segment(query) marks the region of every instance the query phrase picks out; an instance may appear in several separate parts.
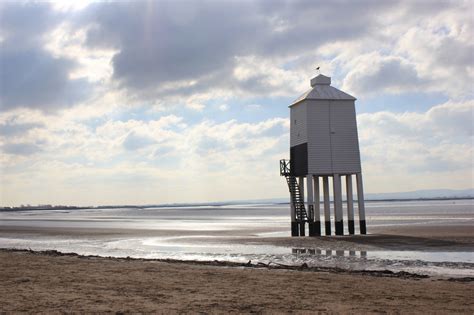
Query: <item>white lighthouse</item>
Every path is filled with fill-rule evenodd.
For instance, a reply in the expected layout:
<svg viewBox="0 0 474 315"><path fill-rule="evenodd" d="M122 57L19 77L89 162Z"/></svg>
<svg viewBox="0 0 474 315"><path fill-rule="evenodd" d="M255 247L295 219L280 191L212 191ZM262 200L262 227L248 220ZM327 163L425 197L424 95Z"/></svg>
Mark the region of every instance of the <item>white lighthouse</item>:
<svg viewBox="0 0 474 315"><path fill-rule="evenodd" d="M344 231L343 218L342 181L345 181L345 191L347 198L347 207L348 229L349 234L355 234L352 180L354 176L356 180L357 196L359 215L359 228L360 234L366 234L365 211L360 157L357 128L354 97L331 86L331 78L320 74L311 80L311 88L290 105L290 161L280 160L280 174L286 177L291 197L291 208L292 236L304 236L307 221L309 236L321 235L320 195L322 186L325 229L325 235L331 235L331 220L330 187L329 183L332 178L334 222L336 235L343 235Z"/></svg>

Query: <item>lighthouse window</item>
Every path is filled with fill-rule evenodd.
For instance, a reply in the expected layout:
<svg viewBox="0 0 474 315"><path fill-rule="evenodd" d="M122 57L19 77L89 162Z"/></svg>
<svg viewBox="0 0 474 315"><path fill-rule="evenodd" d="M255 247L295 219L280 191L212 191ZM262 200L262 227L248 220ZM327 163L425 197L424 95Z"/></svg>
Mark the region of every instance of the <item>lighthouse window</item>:
<svg viewBox="0 0 474 315"><path fill-rule="evenodd" d="M297 122L295 118L294 122L295 126Z"/></svg>

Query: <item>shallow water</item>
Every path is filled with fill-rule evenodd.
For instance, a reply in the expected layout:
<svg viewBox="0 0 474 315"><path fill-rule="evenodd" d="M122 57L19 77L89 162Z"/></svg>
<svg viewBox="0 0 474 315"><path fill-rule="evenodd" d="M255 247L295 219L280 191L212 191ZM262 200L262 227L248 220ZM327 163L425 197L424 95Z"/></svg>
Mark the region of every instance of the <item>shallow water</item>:
<svg viewBox="0 0 474 315"><path fill-rule="evenodd" d="M256 262L291 265L306 264L312 266L338 267L347 269L407 271L424 274L450 276L474 276L474 252L438 252L390 250L350 251L334 250L327 248L294 248L281 246L227 243L225 239L239 237L264 237L289 236L289 205L273 204L265 205L246 205L160 208L140 209L91 209L66 211L60 210L8 212L0 212L0 248L30 248L34 250L55 249L64 252L75 252L79 254L122 257L153 258L167 258L187 260L222 260L240 262ZM367 202L366 209L369 232L371 227L400 226L409 224L422 225L448 225L452 224L474 226L474 207L473 200L448 201L372 202ZM61 234L53 236L38 232L25 234L9 233L6 227L46 228L50 230L62 229ZM86 233L92 228L105 229L129 230L128 234L111 236ZM142 236L141 230L170 231L169 236ZM75 228L85 231L79 236L68 234L67 229ZM215 234L216 242L207 242L204 236L208 239ZM178 236L180 232L187 232L186 238Z"/></svg>

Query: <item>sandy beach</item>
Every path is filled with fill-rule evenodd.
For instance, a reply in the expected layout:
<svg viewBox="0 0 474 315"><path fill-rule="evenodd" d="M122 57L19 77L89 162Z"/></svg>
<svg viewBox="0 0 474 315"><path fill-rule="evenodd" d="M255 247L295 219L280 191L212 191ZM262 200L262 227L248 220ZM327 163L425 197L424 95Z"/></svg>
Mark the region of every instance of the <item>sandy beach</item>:
<svg viewBox="0 0 474 315"><path fill-rule="evenodd" d="M58 255L54 252L42 253L0 250L0 282L0 311L41 312L99 312L230 313L290 313L338 312L345 313L423 313L474 313L474 282L470 279L440 279L403 274L382 273L359 273L337 270L316 270L308 269L296 270L260 268L229 264L222 266L191 262L186 263L143 260Z"/></svg>

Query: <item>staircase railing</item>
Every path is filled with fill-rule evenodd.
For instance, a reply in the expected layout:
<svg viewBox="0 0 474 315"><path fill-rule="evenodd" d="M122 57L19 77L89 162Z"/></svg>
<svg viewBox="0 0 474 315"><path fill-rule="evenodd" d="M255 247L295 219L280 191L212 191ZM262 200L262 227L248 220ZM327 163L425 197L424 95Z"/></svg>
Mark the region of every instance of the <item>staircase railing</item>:
<svg viewBox="0 0 474 315"><path fill-rule="evenodd" d="M280 160L280 175L282 176L286 176L290 175L290 160L287 160L284 159Z"/></svg>

